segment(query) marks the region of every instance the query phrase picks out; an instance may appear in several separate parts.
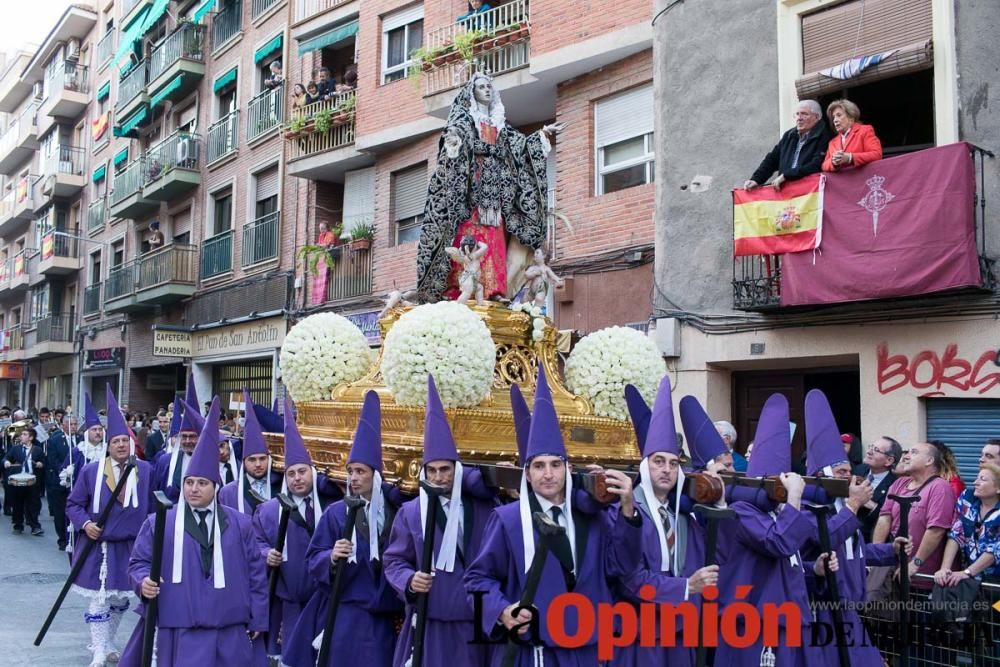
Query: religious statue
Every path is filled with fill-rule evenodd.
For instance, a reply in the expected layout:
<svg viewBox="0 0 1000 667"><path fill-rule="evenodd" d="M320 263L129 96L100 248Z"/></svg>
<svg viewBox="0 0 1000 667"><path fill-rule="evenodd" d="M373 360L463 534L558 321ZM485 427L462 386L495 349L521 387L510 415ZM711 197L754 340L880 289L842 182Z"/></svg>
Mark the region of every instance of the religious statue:
<svg viewBox="0 0 1000 667"><path fill-rule="evenodd" d="M485 301L483 284L481 280L481 261L490 249L485 242L477 241L472 235L466 235L462 239L458 248L450 247L445 249L448 256L462 267L459 277L459 285L461 292L456 300L460 303L466 303L474 294L478 304L483 305Z"/></svg>
<svg viewBox="0 0 1000 667"><path fill-rule="evenodd" d="M527 281L528 293L525 297L532 300L535 306L544 309L550 283L560 287L564 284L564 280L558 277L546 263L545 253L541 247L534 251L532 264L525 269L524 276Z"/></svg>
<svg viewBox="0 0 1000 667"><path fill-rule="evenodd" d="M504 107L490 77L477 72L455 98L440 142L436 168L429 181L428 194L417 254L418 280L417 290L424 301L454 298L462 293L460 282L464 267L450 259L448 249L460 244L467 235L489 247L481 262L479 281L486 299L507 298L524 282L514 275L522 271L531 249L538 248L545 239L547 222L546 156L551 149L550 138L563 129L561 124L546 125L543 129L526 136L506 123Z"/></svg>

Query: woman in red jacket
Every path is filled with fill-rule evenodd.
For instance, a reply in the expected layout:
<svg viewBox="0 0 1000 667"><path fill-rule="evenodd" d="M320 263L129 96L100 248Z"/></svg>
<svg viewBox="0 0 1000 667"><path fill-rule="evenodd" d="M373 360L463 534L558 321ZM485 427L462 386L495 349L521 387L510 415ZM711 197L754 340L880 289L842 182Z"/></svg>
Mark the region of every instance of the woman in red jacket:
<svg viewBox="0 0 1000 667"><path fill-rule="evenodd" d="M822 168L826 173L864 165L882 158L882 146L872 126L858 122L860 118L860 109L854 102L844 99L831 102L827 109L827 114L836 132L835 136L830 140Z"/></svg>

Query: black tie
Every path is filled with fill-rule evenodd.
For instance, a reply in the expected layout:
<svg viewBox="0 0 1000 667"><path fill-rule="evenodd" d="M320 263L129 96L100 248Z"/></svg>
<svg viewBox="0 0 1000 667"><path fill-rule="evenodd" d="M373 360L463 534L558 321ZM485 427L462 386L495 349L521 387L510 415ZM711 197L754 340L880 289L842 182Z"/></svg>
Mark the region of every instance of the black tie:
<svg viewBox="0 0 1000 667"><path fill-rule="evenodd" d="M669 514L669 510L664 506L660 506L658 510L663 527L668 551L667 558L672 560L673 551L676 537L676 533L672 530L672 526Z"/></svg>
<svg viewBox="0 0 1000 667"><path fill-rule="evenodd" d="M552 545L552 550L561 564L567 589L568 591L572 591L575 587L575 576L573 572L573 561L572 550L567 533L563 532L553 538ZM550 512L555 523L560 526L559 519L562 515L562 509L557 506L551 506Z"/></svg>
<svg viewBox="0 0 1000 667"><path fill-rule="evenodd" d="M310 528L314 525L315 521L315 514L314 509L312 503L312 496L307 496L304 501L305 507L305 519L307 524Z"/></svg>
<svg viewBox="0 0 1000 667"><path fill-rule="evenodd" d="M205 509L196 509L195 513L198 519L198 526L204 540L205 545L206 544L210 543L209 531L207 523L209 510Z"/></svg>

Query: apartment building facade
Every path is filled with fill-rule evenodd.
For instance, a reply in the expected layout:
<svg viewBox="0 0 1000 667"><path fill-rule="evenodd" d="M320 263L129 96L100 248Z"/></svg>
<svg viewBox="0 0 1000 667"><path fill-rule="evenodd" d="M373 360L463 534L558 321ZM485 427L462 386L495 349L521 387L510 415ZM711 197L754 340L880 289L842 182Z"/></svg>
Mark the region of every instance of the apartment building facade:
<svg viewBox="0 0 1000 667"><path fill-rule="evenodd" d="M981 445L1000 428L995 263L1000 247L992 205L1000 189L998 161L980 148L995 152L1000 123L990 34L998 28L996 11L987 4L932 0L748 0L677 3L659 0L655 33L657 137L656 337L669 354L679 393L699 396L715 419L732 419L740 435L740 450L752 439L756 415L770 392L781 391L790 399L793 421L801 425L804 393L818 387L828 394L843 432L861 433L865 443L887 434L906 444L938 438L955 448L966 481L974 477ZM865 168L871 177L853 193L846 208L861 216L860 225L847 235L846 218L828 211L818 252L796 263L788 256L734 256L733 202L729 189L741 186L784 132L792 127L798 99L816 99L824 107L837 97L853 100L881 139L885 158ZM978 283L961 290L928 293L898 261L906 240L893 247L894 229L908 229L913 241L929 221L931 233L910 249L918 264L933 267L932 277L946 275L965 258L978 268ZM968 142L968 158L956 162L968 175L955 182L956 204L940 212L936 197L907 191L945 145ZM835 299L813 298L789 306L792 268L830 276L826 289L849 277L853 291ZM830 68L862 56L875 56L881 61L851 77L836 78ZM834 242L847 249L840 265L831 265ZM918 166L909 176L886 179L906 164ZM805 443L801 426L792 442L797 456ZM922 218L924 209L939 211L935 220ZM960 242L943 240L958 228ZM865 199L873 189L881 200Z"/></svg>
<svg viewBox="0 0 1000 667"><path fill-rule="evenodd" d="M416 285L416 250L429 176L434 168L442 129L453 101L474 70L490 74L505 106L507 122L526 133L558 120L567 124L548 159L550 226L546 249L555 270L568 278L566 287L553 294L550 313L560 328L589 332L612 324L645 324L649 317L649 291L652 285L653 205L652 37L649 4L640 0L620 2L613 15L597 3L507 1L490 4L491 9L461 19L471 9L464 0L370 1L296 0L290 3L290 36L294 46L287 83L308 83L325 67L338 85L356 75L356 87L341 87L333 97L288 114L293 121L286 143L286 204L295 211L298 243L315 243L321 222L343 239L333 250L334 264L324 275L300 274L294 298L296 312L333 309L353 319L377 345L376 315L387 292ZM361 249L349 239L356 228L372 226L373 236ZM458 43L469 45L464 57L459 57Z"/></svg>

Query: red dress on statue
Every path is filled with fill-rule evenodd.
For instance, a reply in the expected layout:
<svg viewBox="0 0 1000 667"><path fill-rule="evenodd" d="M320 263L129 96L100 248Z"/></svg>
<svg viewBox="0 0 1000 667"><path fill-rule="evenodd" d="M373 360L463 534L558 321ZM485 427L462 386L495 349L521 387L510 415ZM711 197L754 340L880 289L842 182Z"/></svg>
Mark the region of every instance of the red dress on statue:
<svg viewBox="0 0 1000 667"><path fill-rule="evenodd" d="M478 207L473 207L472 213L469 219L459 225L452 246L458 247L463 236L471 235L477 242L482 241L489 247L488 251L481 261L480 281L484 289L484 298L490 299L496 296L506 297L507 293L507 242L502 222L499 218L496 225L486 224L481 221ZM459 279L463 267L452 260L446 292L444 294L447 299L455 300L460 294ZM486 122L479 122L479 137L485 144L496 145L499 130ZM482 156L476 156L476 167L472 177L478 182L481 177Z"/></svg>

